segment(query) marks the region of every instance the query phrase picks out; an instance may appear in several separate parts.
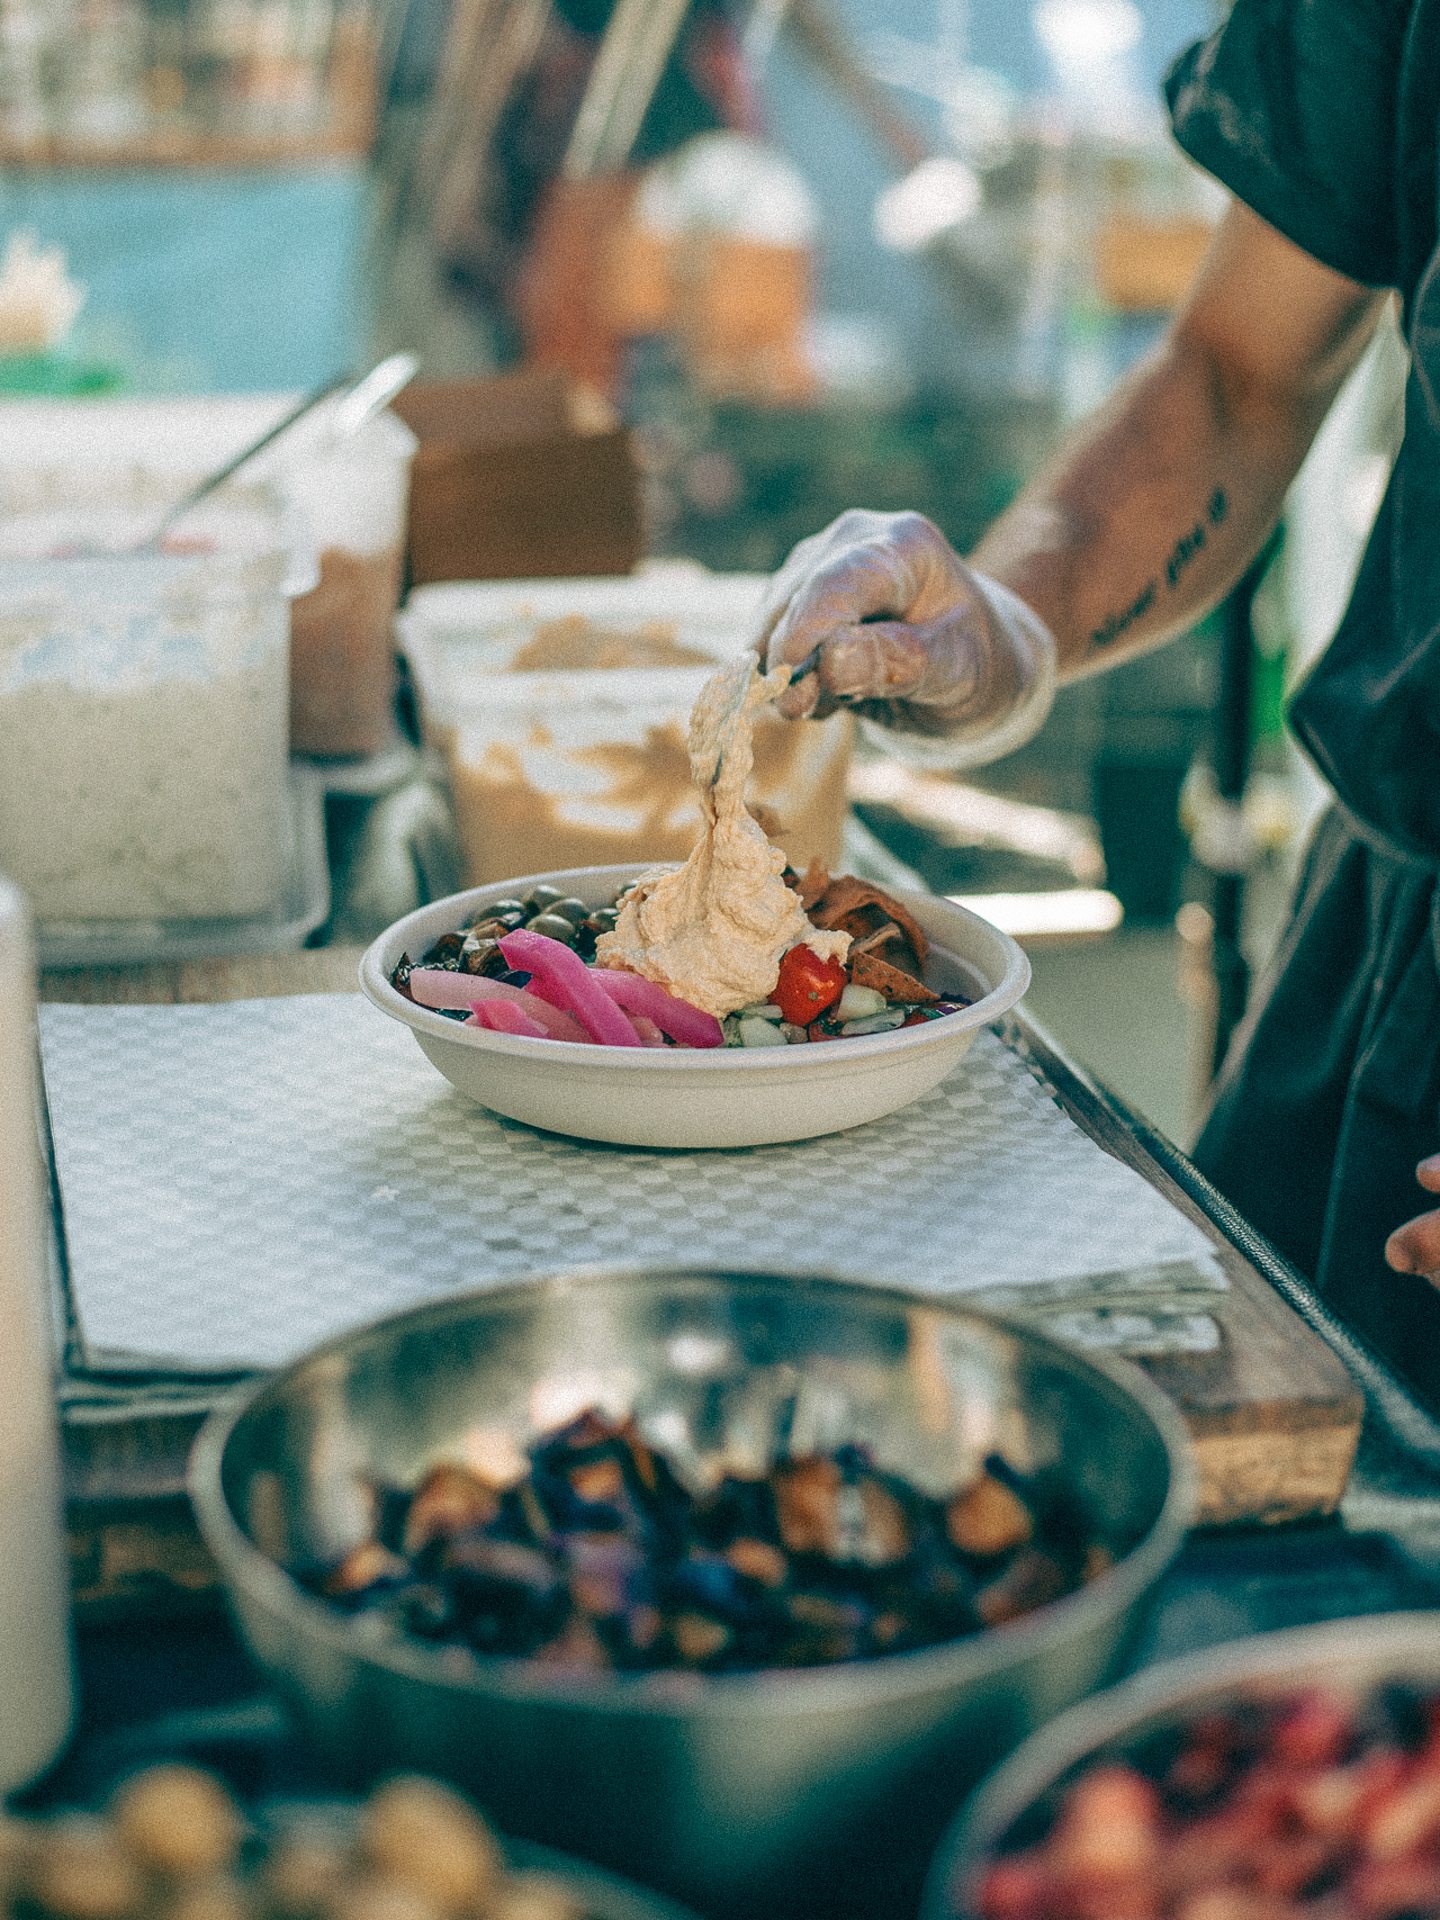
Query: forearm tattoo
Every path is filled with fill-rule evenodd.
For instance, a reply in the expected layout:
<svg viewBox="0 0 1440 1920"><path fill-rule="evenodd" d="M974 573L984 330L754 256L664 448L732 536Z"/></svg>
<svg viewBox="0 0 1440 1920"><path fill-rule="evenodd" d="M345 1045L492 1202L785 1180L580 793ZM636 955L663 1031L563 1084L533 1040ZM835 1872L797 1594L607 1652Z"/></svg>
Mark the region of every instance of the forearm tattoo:
<svg viewBox="0 0 1440 1920"><path fill-rule="evenodd" d="M1165 590L1174 592L1186 570L1207 545L1211 531L1218 528L1228 516L1229 502L1224 490L1216 486L1210 497L1203 515L1175 540L1164 567ZM1090 636L1091 648L1098 650L1109 646L1150 611L1161 591L1160 577L1149 579L1128 605L1107 615Z"/></svg>

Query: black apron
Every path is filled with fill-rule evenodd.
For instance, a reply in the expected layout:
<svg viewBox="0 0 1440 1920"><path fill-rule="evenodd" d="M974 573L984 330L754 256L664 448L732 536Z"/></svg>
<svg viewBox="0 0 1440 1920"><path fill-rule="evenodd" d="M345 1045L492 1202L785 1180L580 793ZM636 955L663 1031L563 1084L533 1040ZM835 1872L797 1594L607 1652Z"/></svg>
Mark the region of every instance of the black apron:
<svg viewBox="0 0 1440 1920"><path fill-rule="evenodd" d="M1227 1061L1195 1159L1216 1185L1312 1279L1330 1303L1440 1410L1440 1294L1422 1278L1391 1273L1383 1247L1394 1227L1437 1204L1415 1181L1415 1162L1440 1148L1435 876L1440 869L1440 273L1435 260L1440 227L1440 0L1234 0L1224 26L1178 59L1165 84L1177 140L1187 153L1296 244L1352 280L1400 289L1412 352L1404 443L1340 630L1290 707L1295 733L1338 793L1340 808L1322 822L1301 879L1292 922Z"/></svg>
<svg viewBox="0 0 1440 1920"><path fill-rule="evenodd" d="M1204 1173L1316 1286L1336 1312L1372 1343L1432 1406L1440 1411L1440 1293L1423 1277L1393 1273L1384 1262L1384 1243L1396 1226L1437 1204L1415 1181L1415 1164L1440 1146L1440 900L1435 869L1379 849L1337 807L1322 819L1301 877L1291 922L1221 1075L1214 1108L1193 1156Z"/></svg>
<svg viewBox="0 0 1440 1920"><path fill-rule="evenodd" d="M1292 921L1228 1061L1194 1159L1216 1186L1307 1275L1330 1304L1440 1410L1440 1292L1422 1277L1396 1274L1384 1262L1383 1245L1396 1226L1437 1204L1414 1179L1417 1160L1440 1149L1440 712L1440 255L1421 278L1410 312L1411 361L1403 445L1342 625L1289 709L1294 731L1341 798L1320 826L1300 881Z"/></svg>

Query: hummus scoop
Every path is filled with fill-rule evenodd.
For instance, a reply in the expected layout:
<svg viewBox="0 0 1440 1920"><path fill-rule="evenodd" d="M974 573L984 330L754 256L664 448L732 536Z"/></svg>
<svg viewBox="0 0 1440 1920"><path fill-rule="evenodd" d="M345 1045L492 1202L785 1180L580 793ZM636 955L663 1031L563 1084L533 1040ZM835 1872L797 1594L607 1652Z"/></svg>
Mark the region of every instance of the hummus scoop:
<svg viewBox="0 0 1440 1920"><path fill-rule="evenodd" d="M692 778L700 796L706 827L687 861L679 868L645 873L624 901L615 930L597 942L597 964L642 974L685 1001L719 1017L767 998L778 980L780 960L791 947L804 943L822 957L843 961L851 943L848 932L822 932L812 927L796 894L784 884L785 854L773 847L744 806L744 788L753 767L753 713L776 698L790 682L794 670L785 664L762 675L754 652L740 653L705 684L692 712L688 741Z"/></svg>

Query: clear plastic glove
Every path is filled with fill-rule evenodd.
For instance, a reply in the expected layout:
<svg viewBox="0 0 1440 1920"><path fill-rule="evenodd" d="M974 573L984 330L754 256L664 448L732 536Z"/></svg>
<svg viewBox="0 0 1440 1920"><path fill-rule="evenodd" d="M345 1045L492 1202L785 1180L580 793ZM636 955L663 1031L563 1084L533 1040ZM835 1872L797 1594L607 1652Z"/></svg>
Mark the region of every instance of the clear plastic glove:
<svg viewBox="0 0 1440 1920"><path fill-rule="evenodd" d="M1016 594L966 567L935 526L919 514L853 510L795 548L773 581L763 609L759 644L767 667L800 664L819 648L818 666L795 682L776 704L788 718L819 717L845 707L895 733L928 737L925 761L952 767L987 763L1025 743L1041 727L1053 701L1057 653L1050 631Z"/></svg>

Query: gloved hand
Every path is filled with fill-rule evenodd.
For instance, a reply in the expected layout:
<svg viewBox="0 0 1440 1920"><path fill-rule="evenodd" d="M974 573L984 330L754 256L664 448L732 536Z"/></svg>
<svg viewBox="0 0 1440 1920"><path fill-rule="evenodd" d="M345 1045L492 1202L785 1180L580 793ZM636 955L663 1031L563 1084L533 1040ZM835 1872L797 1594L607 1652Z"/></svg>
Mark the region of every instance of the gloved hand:
<svg viewBox="0 0 1440 1920"><path fill-rule="evenodd" d="M1017 748L1039 730L1054 698L1056 643L1045 625L1012 591L966 567L935 526L919 514L853 510L797 546L775 577L763 608L760 644L766 667L799 663L820 647L819 666L789 687L776 704L788 718L824 717L843 706L900 734L929 736L936 746L923 757L949 767L983 764Z"/></svg>

